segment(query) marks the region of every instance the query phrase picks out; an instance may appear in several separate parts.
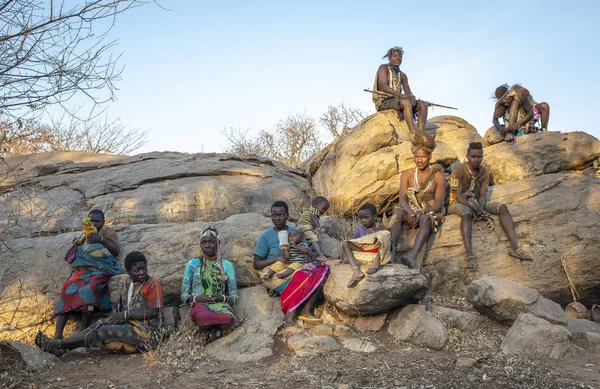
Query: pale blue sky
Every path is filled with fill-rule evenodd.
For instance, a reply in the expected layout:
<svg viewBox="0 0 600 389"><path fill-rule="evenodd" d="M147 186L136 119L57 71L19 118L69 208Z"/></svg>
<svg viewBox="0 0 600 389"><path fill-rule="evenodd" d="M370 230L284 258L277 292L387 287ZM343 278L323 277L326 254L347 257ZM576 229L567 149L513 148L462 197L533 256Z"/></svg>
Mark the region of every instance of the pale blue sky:
<svg viewBox="0 0 600 389"><path fill-rule="evenodd" d="M532 1L510 2L452 1L393 2L303 1L245 1L161 0L169 12L150 5L127 13L119 19L113 35L119 37L125 68L116 101L109 109L110 116L119 116L131 126L150 130L149 143L138 152L155 151L212 152L222 150L226 143L220 132L225 127L251 128L253 132L273 128L277 121L299 111L318 117L329 105L343 103L374 112L370 95L361 90L372 86L375 72L388 48L397 45L405 49L402 68L408 76L412 91L417 97L442 104L458 107L458 111L435 109L429 116L452 114L465 118L483 134L491 124L493 101L489 98L500 83L521 83L530 90L537 101L546 101L551 105L550 130L582 130L600 137L600 127L591 121L600 102L598 67L600 60L600 1Z"/></svg>

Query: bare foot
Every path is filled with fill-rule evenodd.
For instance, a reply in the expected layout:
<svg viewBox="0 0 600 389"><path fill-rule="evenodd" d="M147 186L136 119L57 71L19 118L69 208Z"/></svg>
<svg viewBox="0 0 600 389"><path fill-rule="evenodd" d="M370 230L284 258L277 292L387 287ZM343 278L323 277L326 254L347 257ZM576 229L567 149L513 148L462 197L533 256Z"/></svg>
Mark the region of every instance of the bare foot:
<svg viewBox="0 0 600 389"><path fill-rule="evenodd" d="M274 271L270 270L264 275L263 275L262 279L264 280L268 280L272 278L275 273Z"/></svg>

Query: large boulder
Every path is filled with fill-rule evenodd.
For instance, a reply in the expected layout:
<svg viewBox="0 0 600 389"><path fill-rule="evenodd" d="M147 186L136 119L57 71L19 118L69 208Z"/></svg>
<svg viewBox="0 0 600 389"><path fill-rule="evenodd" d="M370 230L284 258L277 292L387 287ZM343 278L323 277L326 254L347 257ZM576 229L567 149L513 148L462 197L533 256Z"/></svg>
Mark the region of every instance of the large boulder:
<svg viewBox="0 0 600 389"><path fill-rule="evenodd" d="M486 147L484 151L484 165L490 169L495 184L503 184L521 180L528 177L551 173L555 173L577 169L585 166L592 161L600 157L600 141L591 135L581 132L560 133L556 132L541 132L533 134L529 134L518 138L515 144L505 142Z"/></svg>
<svg viewBox="0 0 600 389"><path fill-rule="evenodd" d="M569 283L561 263L561 258L565 260L569 275L584 304L590 304L590 300L600 287L600 267L597 262L600 257L600 242L597 238L598 225L600 225L600 180L591 176L575 174L548 174L490 188L491 200L501 202L525 197L565 176L564 180L554 187L532 198L509 205L521 247L535 258L532 262L521 261L508 256L510 246L496 216L493 216L493 230L489 230L485 223L475 223L473 227L473 247L479 263L479 273L467 272L465 252L460 232L460 218L454 214L448 216L437 234L431 236L422 270L429 278L431 292L439 295L464 297L472 281L484 275L491 275L517 282L540 292L543 296L561 304L566 304L572 301ZM414 231L409 231L400 242L399 250L405 252L411 249L414 241Z"/></svg>
<svg viewBox="0 0 600 389"><path fill-rule="evenodd" d="M415 166L412 158L410 133L404 121L399 121L397 113L391 109L371 115L345 135L341 137L311 158L305 165L306 171L310 175L314 190L331 201L333 211L338 214L353 213L365 202L374 203L380 211L391 210L398 197L399 174L407 168ZM456 160L457 156L453 149L441 142L437 142L437 146L432 156L432 162L438 162L447 166Z"/></svg>
<svg viewBox="0 0 600 389"><path fill-rule="evenodd" d="M567 329L573 334L588 332L593 333L591 332L600 334L600 323L585 319L569 318L567 324Z"/></svg>
<svg viewBox="0 0 600 389"><path fill-rule="evenodd" d="M231 261L234 265L239 286L256 285L260 283L258 275L253 269L253 250L256 242L261 233L272 226L270 219L258 214L238 214L221 221L211 223L197 222L182 224L169 223L141 225L119 225L114 227L118 234L122 248L121 263L123 255L134 250L142 251L148 259L150 273L160 280L164 291L166 304L178 305L184 269L188 260L198 255L200 231L211 225L219 231L222 257ZM5 268L5 276L0 279L0 298L3 303L0 312L0 316L5 324L0 330L0 338L18 339L18 333L34 331L36 323L44 322L52 314L54 304L60 292L63 280L68 276L70 268L64 263L64 254L70 246L70 241L79 233L67 233L52 236L32 238L19 238L10 242L11 251L5 252L0 260L0 269ZM114 289L119 286L116 279L110 286Z"/></svg>
<svg viewBox="0 0 600 389"><path fill-rule="evenodd" d="M397 340L438 350L442 349L448 340L448 332L445 326L439 321L428 314L424 306L415 304L412 304L390 313L387 331Z"/></svg>
<svg viewBox="0 0 600 389"><path fill-rule="evenodd" d="M472 331L486 324L487 318L479 313L463 311L432 304L427 306L427 310L431 315L445 324L447 328L453 328L457 327L466 332ZM356 321L354 325L356 326Z"/></svg>
<svg viewBox="0 0 600 389"><path fill-rule="evenodd" d="M455 116L444 115L430 118L428 121L428 125L435 128L435 140L441 142L442 142L451 148L459 158L464 158L468 147L471 142L480 142L486 145L485 141L477 131L476 128L463 119Z"/></svg>
<svg viewBox="0 0 600 389"><path fill-rule="evenodd" d="M349 264L330 266L330 273L324 287L324 295L326 300L338 310L350 316L365 316L382 314L396 307L416 302L423 298L428 286L428 280L416 270L409 269L402 265L387 265L373 275L367 276L354 288L348 288L347 284L351 278L352 270Z"/></svg>
<svg viewBox="0 0 600 389"><path fill-rule="evenodd" d="M310 184L301 171L264 158L242 158L229 154L197 154L157 152L127 157L92 155L54 152L6 159L0 171L0 187L10 190L0 199L0 219L8 223L11 236L31 236L41 232L52 233L77 230L81 229L81 220L92 207L105 211L107 219L117 224L135 224L221 220L235 214L246 213L270 214L270 206L275 199L289 202L291 219L296 219L301 211L310 206L310 198L313 194Z"/></svg>
<svg viewBox="0 0 600 389"><path fill-rule="evenodd" d="M257 286L249 288L241 289L239 293L239 299L234 308L238 322L242 324L228 335L207 345L206 350L219 360L240 363L260 360L273 356L274 336L283 319L279 297L269 297L265 288L261 286Z"/></svg>
<svg viewBox="0 0 600 389"><path fill-rule="evenodd" d="M502 351L507 354L513 354L530 357L557 359L569 355L572 349L572 336L568 330L562 326L554 325L545 320L530 314L522 313L517 319L508 331L500 346Z"/></svg>
<svg viewBox="0 0 600 389"><path fill-rule="evenodd" d="M567 317L560 305L542 296L535 290L524 286L518 283L493 276L486 276L473 282L470 287L467 294L467 299L476 309L489 317L502 323L513 323L516 318L522 313L529 313L549 321L549 322L566 326L567 322Z"/></svg>

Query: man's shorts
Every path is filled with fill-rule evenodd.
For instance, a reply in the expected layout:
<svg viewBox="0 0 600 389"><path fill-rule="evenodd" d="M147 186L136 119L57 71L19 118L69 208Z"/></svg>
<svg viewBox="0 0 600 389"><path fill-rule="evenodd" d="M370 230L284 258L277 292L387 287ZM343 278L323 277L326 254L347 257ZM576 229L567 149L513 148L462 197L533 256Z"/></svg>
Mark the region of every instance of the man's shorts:
<svg viewBox="0 0 600 389"><path fill-rule="evenodd" d="M455 202L448 207L448 214L455 214L461 216L461 217L467 214L475 215L474 209L473 211L470 207L458 202ZM504 204L496 202L486 202L485 211L490 214L498 215L500 207Z"/></svg>
<svg viewBox="0 0 600 389"><path fill-rule="evenodd" d="M312 226L308 225L298 225L297 227L301 229L308 243L318 242L319 240L317 235L314 231Z"/></svg>
<svg viewBox="0 0 600 389"><path fill-rule="evenodd" d="M398 97L390 97L383 100L377 111L381 111L393 109L399 112L400 120L404 120L403 117L403 107L401 103L401 99ZM417 105L420 100L416 100L416 102L413 106L413 115L415 118L418 116L418 112L416 110Z"/></svg>

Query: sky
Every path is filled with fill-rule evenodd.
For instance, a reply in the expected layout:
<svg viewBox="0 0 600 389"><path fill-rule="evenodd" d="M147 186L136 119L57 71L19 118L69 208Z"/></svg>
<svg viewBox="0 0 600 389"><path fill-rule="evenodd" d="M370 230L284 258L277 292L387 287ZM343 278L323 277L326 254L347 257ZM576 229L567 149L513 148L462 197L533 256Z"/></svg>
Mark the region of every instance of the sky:
<svg viewBox="0 0 600 389"><path fill-rule="evenodd" d="M292 114L303 113L318 118L329 105L347 104L374 113L371 95L362 91L372 87L376 70L388 48L401 45L405 52L401 68L407 75L413 94L424 100L457 107L458 111L431 108L428 116L455 115L468 121L483 135L490 126L494 101L490 98L498 85L520 83L529 89L537 102L548 102L551 108L549 130L584 131L600 138L600 127L591 121L600 102L598 67L600 63L600 2L591 0L498 2L466 1L401 1L391 2L307 1L160 0L166 11L152 4L120 15L110 37L119 38L118 52L122 52L121 63L125 68L118 86L117 100L108 107L110 117L119 117L131 127L149 131L148 143L138 151L222 152L228 143L221 132L224 128L250 129L250 134L274 128L278 121Z"/></svg>

